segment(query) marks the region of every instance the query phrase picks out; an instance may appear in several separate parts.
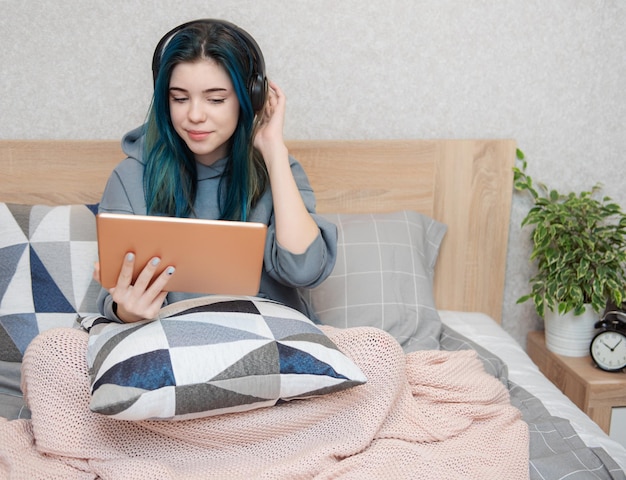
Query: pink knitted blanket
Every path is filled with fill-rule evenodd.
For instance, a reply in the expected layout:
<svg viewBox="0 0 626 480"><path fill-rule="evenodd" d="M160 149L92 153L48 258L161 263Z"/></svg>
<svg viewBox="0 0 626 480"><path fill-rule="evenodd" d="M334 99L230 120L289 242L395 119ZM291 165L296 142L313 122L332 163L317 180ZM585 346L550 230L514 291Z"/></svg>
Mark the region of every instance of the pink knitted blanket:
<svg viewBox="0 0 626 480"><path fill-rule="evenodd" d="M395 340L384 332L369 328L341 330L324 328L333 341L363 369L369 383L338 393L248 412L180 422L155 421L127 422L96 415L89 410L88 376L85 358L87 334L79 330L55 329L37 336L24 357L23 386L32 414L32 420L3 421L0 425L0 477L14 479L224 479L325 479L336 478L373 479L528 479L528 430L517 409L510 405L507 391L500 382L483 371L482 364L471 351L455 352L425 351L405 355Z"/></svg>

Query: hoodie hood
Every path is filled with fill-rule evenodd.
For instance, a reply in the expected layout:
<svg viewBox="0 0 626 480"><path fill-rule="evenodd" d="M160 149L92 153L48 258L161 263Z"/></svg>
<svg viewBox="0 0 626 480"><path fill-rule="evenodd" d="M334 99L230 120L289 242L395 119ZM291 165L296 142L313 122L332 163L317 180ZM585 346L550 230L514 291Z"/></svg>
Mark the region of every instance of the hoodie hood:
<svg viewBox="0 0 626 480"><path fill-rule="evenodd" d="M146 125L143 125L130 131L123 136L121 144L123 152L130 158L132 158L138 161L142 164L146 164L143 158L143 148L145 140L145 135Z"/></svg>

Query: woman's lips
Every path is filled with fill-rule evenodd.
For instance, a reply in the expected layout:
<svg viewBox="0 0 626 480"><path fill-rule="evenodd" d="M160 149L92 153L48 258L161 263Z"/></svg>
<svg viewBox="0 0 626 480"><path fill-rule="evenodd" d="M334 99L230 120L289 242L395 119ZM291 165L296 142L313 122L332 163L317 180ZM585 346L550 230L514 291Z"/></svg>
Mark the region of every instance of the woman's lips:
<svg viewBox="0 0 626 480"><path fill-rule="evenodd" d="M207 138L210 134L210 132L202 131L187 131L187 133L190 139L194 141L201 141Z"/></svg>

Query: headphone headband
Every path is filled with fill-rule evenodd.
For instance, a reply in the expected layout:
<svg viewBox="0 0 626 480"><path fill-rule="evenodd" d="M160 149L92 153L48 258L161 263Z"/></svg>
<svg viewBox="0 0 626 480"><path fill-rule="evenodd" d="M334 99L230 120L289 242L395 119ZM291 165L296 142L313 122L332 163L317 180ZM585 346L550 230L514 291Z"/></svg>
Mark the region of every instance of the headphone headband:
<svg viewBox="0 0 626 480"><path fill-rule="evenodd" d="M265 72L265 65L262 53L257 43L251 35L241 28L230 22L222 20L212 19L200 19L187 22L175 27L168 32L161 38L156 47L153 55L152 64L153 82L155 86L161 64L162 55L164 50L172 38L181 31L197 25L216 25L221 26L230 31L243 47L245 52L250 58L252 67L247 82L248 91L254 112L258 112L264 107L267 88L267 80Z"/></svg>

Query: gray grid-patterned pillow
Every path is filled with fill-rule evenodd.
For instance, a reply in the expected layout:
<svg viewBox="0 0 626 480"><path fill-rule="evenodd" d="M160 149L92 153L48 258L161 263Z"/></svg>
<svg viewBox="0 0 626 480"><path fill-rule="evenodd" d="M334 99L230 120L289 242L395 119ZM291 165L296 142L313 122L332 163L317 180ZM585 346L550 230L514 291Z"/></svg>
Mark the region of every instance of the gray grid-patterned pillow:
<svg viewBox="0 0 626 480"><path fill-rule="evenodd" d="M440 245L447 229L445 225L415 211L401 211L391 213L369 214L331 214L323 216L338 225L338 249L336 265L331 275L319 286L305 293L319 317L321 323L342 328L358 326L373 326L383 329L395 337L407 352L422 349L438 349L441 323L435 304L433 293L433 276Z"/></svg>

